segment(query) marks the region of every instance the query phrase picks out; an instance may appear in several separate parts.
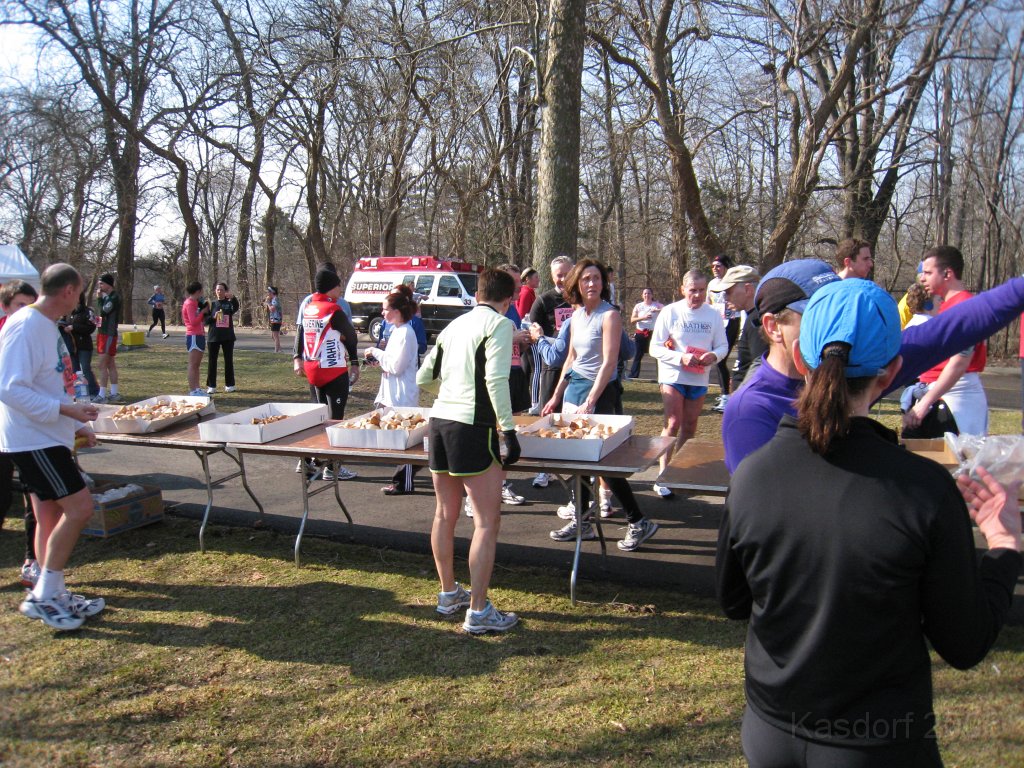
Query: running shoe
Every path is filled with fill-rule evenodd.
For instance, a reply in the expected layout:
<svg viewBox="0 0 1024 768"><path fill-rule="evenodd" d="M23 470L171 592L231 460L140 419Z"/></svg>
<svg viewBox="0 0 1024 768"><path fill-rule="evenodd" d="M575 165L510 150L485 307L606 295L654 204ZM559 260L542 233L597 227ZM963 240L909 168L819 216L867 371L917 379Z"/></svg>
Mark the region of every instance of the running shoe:
<svg viewBox="0 0 1024 768"><path fill-rule="evenodd" d="M550 477L548 473L541 472L536 475L532 482L533 488L545 488L549 485Z"/></svg>
<svg viewBox="0 0 1024 768"><path fill-rule="evenodd" d="M323 480L328 481L332 481L336 479L339 481L345 481L357 478L358 474L342 466L335 467L325 467L323 471Z"/></svg>
<svg viewBox="0 0 1024 768"><path fill-rule="evenodd" d="M716 403L711 410L720 413L724 413L727 403L729 395L723 394L718 399Z"/></svg>
<svg viewBox="0 0 1024 768"><path fill-rule="evenodd" d="M93 404L106 404L109 402L107 397L98 395L90 399Z"/></svg>
<svg viewBox="0 0 1024 768"><path fill-rule="evenodd" d="M82 616L74 613L69 606L57 599L38 600L30 593L18 608L22 614L29 618L38 619L48 626L59 631L68 631L80 628L86 619Z"/></svg>
<svg viewBox="0 0 1024 768"><path fill-rule="evenodd" d="M511 487L509 483L503 483L501 494L503 503L516 506L524 504L526 500L524 496L516 494Z"/></svg>
<svg viewBox="0 0 1024 768"><path fill-rule="evenodd" d="M463 512L466 517L470 518L474 518L474 513L472 504L468 496L464 499Z"/></svg>
<svg viewBox="0 0 1024 768"><path fill-rule="evenodd" d="M216 390L216 388L211 386L209 386L205 389L206 394L215 394Z"/></svg>
<svg viewBox="0 0 1024 768"><path fill-rule="evenodd" d="M165 339L169 338L169 334L165 333L163 333L162 336L163 339Z"/></svg>
<svg viewBox="0 0 1024 768"><path fill-rule="evenodd" d="M462 609L468 608L470 604L471 592L465 589L458 583L456 583L456 589L451 593L441 592L438 593L438 601L436 609L437 613L447 616L451 615Z"/></svg>
<svg viewBox="0 0 1024 768"><path fill-rule="evenodd" d="M224 390L227 393L232 393L236 391L236 387L234 386L226 386Z"/></svg>
<svg viewBox="0 0 1024 768"><path fill-rule="evenodd" d="M658 529L658 524L646 518L642 518L638 523L630 523L627 528L627 533L625 538L617 543L617 547L621 550L626 551L634 551L644 542L653 536Z"/></svg>
<svg viewBox="0 0 1024 768"><path fill-rule="evenodd" d="M105 606L105 600L101 598L88 599L81 595L74 594L67 590L58 595L56 599L69 608L71 612L84 618L90 618L98 614L104 610Z"/></svg>
<svg viewBox="0 0 1024 768"><path fill-rule="evenodd" d="M22 586L30 588L34 587L38 581L41 571L39 564L35 559L30 561L26 561L21 568L20 577L20 582Z"/></svg>
<svg viewBox="0 0 1024 768"><path fill-rule="evenodd" d="M575 520L572 520L562 528L549 532L550 539L561 542L575 541L577 537L577 524ZM584 520L582 526L582 532L581 539L585 541L597 539L597 533L590 520Z"/></svg>
<svg viewBox="0 0 1024 768"><path fill-rule="evenodd" d="M668 487L656 483L651 487L655 494L664 499L668 499L674 496L674 492Z"/></svg>
<svg viewBox="0 0 1024 768"><path fill-rule="evenodd" d="M123 403L124 399L120 393L113 393L108 395L106 402L112 404Z"/></svg>
<svg viewBox="0 0 1024 768"><path fill-rule="evenodd" d="M489 600L484 610L480 612L468 610L463 625L463 630L468 633L476 635L491 632L506 632L518 623L518 616L513 612L503 613L497 610Z"/></svg>
<svg viewBox="0 0 1024 768"><path fill-rule="evenodd" d="M202 397L206 397L207 393L204 389L200 388L195 389L190 391L188 396Z"/></svg>

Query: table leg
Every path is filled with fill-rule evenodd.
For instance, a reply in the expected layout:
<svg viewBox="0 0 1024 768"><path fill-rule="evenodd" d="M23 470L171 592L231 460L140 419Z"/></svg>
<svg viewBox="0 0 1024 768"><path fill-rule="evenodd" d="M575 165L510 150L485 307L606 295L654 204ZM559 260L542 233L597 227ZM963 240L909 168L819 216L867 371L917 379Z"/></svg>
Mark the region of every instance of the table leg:
<svg viewBox="0 0 1024 768"><path fill-rule="evenodd" d="M204 471L204 477L207 493L207 504L204 512L199 534L199 543L201 552L205 554L205 548L204 537L213 503L212 480L209 465L209 452L201 449L194 449L194 453L199 457Z"/></svg>
<svg viewBox="0 0 1024 768"><path fill-rule="evenodd" d="M294 547L294 557L296 566L301 568L301 543L305 526L309 513L309 495L308 491L309 485L318 475L315 472L311 478L307 478L305 470L299 474L303 506L303 512L299 528Z"/></svg>
<svg viewBox="0 0 1024 768"><path fill-rule="evenodd" d="M576 587L580 556L582 547L582 527L584 516L582 508L582 490L583 484L582 475L577 474L573 476L574 504L577 534L571 574L570 591L571 605L576 606Z"/></svg>
<svg viewBox="0 0 1024 768"><path fill-rule="evenodd" d="M257 507L259 516L259 520L262 524L264 517L264 509L256 496L248 484L246 471L244 463L244 451L225 450L225 454L232 458L239 467L241 480L244 489Z"/></svg>
<svg viewBox="0 0 1024 768"><path fill-rule="evenodd" d="M340 495L340 483L335 473L333 485L334 485L334 493L337 503L344 514L350 526L354 524L351 516Z"/></svg>

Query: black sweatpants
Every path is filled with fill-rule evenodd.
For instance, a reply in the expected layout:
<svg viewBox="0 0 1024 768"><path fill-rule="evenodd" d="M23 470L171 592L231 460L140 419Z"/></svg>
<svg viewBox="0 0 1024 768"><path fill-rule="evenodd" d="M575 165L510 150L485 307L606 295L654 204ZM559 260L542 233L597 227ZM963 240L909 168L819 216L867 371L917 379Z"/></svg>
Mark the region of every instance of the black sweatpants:
<svg viewBox="0 0 1024 768"><path fill-rule="evenodd" d="M208 368L206 381L207 387L216 387L218 354L223 350L224 364L224 373L225 385L229 387L235 387L235 374L233 362L233 354L234 340L217 342L207 340L207 346Z"/></svg>

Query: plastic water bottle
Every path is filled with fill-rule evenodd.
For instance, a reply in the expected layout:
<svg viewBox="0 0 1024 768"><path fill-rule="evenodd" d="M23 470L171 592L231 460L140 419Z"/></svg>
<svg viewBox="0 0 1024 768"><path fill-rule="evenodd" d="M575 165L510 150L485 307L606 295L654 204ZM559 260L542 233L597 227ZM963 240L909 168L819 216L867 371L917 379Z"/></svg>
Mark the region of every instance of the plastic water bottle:
<svg viewBox="0 0 1024 768"><path fill-rule="evenodd" d="M83 374L79 372L76 377L74 388L76 402L81 403L89 403L91 400L89 393L88 383Z"/></svg>

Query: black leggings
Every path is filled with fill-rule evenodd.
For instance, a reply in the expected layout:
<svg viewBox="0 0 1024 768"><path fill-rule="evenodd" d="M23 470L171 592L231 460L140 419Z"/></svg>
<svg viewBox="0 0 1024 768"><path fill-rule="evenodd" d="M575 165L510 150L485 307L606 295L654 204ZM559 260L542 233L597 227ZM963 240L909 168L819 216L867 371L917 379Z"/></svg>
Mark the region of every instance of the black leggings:
<svg viewBox="0 0 1024 768"><path fill-rule="evenodd" d="M310 390L313 402L328 404L330 411L330 419L335 420L343 419L350 388L348 372L320 387L310 386Z"/></svg>
<svg viewBox="0 0 1024 768"><path fill-rule="evenodd" d="M162 333L166 333L165 322L165 310L161 308L154 308L152 311L152 323L148 330L151 332L155 326L159 323Z"/></svg>
<svg viewBox="0 0 1024 768"><path fill-rule="evenodd" d="M604 478L605 482L622 505L629 523L639 523L644 517L635 498L628 480L621 478ZM595 404L594 414L603 415L615 415L622 412L619 406L621 402L621 386L617 379L608 383ZM589 509L591 495L588 485L584 483L581 490L580 509L585 511Z"/></svg>
<svg viewBox="0 0 1024 768"><path fill-rule="evenodd" d="M905 741L879 746L842 745L808 740L769 724L747 707L744 714L741 731L743 750L750 768L943 768L934 734L909 742Z"/></svg>
<svg viewBox="0 0 1024 768"><path fill-rule="evenodd" d="M0 525L1 527L13 500L14 470L14 463L7 454L0 453ZM25 560L35 560L36 556L34 540L36 527L36 522L30 500L27 495L23 495L25 508L24 519L26 539Z"/></svg>

